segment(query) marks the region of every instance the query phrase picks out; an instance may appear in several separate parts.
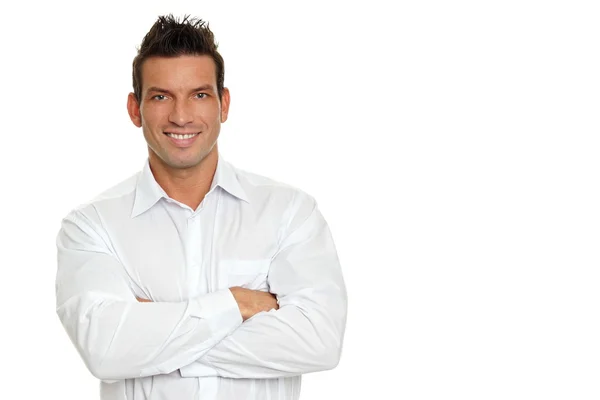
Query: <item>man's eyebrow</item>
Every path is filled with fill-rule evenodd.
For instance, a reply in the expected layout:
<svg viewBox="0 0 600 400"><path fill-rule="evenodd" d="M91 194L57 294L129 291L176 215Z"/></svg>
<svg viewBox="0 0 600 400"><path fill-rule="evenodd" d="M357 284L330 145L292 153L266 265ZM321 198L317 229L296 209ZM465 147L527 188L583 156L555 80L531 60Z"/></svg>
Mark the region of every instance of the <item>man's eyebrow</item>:
<svg viewBox="0 0 600 400"><path fill-rule="evenodd" d="M214 93L214 87L210 84L205 84L207 85L203 85L191 90L191 92L208 91L213 91Z"/></svg>
<svg viewBox="0 0 600 400"><path fill-rule="evenodd" d="M209 91L213 91L214 93L214 86L210 84L206 84L193 89L189 92ZM171 94L169 90L153 86L154 87L149 87L147 91L150 92L155 92Z"/></svg>
<svg viewBox="0 0 600 400"><path fill-rule="evenodd" d="M168 90L157 87L151 87L146 91L151 92L156 92L167 93L171 93Z"/></svg>

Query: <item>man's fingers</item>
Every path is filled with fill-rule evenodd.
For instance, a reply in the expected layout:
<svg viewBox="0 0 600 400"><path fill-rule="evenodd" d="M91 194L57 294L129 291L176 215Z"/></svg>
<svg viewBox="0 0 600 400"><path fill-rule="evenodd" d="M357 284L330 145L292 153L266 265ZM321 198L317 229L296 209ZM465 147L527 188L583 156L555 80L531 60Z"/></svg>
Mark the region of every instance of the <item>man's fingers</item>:
<svg viewBox="0 0 600 400"><path fill-rule="evenodd" d="M138 301L139 302L152 302L151 300L140 298L136 296L136 298Z"/></svg>

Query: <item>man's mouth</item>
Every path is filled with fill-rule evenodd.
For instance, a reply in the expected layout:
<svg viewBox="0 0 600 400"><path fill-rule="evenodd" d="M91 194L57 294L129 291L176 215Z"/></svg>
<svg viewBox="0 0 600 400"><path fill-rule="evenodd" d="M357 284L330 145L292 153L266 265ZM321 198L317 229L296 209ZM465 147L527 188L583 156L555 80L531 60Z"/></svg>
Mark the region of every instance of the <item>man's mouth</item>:
<svg viewBox="0 0 600 400"><path fill-rule="evenodd" d="M167 132L163 131L164 134L168 136L170 143L174 146L180 148L187 148L192 146L195 142L201 132L190 133L186 132L181 133L181 132L176 133L174 132Z"/></svg>
<svg viewBox="0 0 600 400"><path fill-rule="evenodd" d="M164 132L166 135L172 138L179 140L183 140L192 138L199 134L199 132L194 133L178 134L179 133Z"/></svg>

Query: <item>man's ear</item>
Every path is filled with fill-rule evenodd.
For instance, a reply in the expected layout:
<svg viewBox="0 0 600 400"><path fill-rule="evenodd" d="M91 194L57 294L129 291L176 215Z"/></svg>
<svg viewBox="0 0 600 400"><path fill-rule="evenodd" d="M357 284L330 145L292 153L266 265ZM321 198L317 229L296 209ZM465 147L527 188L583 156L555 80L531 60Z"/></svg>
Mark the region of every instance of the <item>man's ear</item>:
<svg viewBox="0 0 600 400"><path fill-rule="evenodd" d="M221 123L225 122L227 119L229 110L230 100L230 94L228 89L227 88L223 88L223 90L221 98Z"/></svg>
<svg viewBox="0 0 600 400"><path fill-rule="evenodd" d="M140 107L134 93L129 93L127 103L127 107L130 118L133 123L136 127L141 127L142 125L141 117L140 112Z"/></svg>

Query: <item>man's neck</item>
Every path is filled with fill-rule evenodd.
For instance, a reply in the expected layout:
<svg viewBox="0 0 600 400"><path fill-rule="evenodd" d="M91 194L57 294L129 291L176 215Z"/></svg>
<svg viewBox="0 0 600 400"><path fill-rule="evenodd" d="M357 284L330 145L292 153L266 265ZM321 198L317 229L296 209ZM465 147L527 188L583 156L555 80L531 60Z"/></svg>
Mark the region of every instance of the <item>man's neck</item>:
<svg viewBox="0 0 600 400"><path fill-rule="evenodd" d="M216 147L196 166L186 169L179 169L170 167L167 165L154 154L151 151L149 157L150 168L156 181L171 198L187 205L195 211L210 189L216 170L218 159L218 151Z"/></svg>

